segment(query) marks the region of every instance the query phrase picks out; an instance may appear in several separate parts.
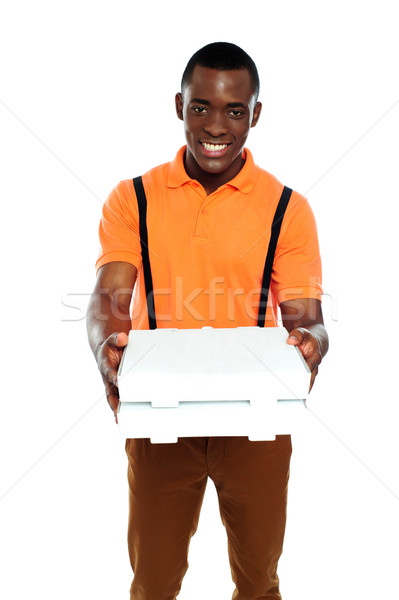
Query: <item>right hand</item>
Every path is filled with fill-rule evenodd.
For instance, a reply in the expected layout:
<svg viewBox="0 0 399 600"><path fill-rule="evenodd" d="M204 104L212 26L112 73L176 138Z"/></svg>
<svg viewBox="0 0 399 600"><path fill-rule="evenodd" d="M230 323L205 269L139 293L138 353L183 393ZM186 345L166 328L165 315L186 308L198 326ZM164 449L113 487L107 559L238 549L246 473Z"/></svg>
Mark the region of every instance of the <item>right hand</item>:
<svg viewBox="0 0 399 600"><path fill-rule="evenodd" d="M128 343L128 335L124 332L111 334L99 347L96 353L96 358L98 366L104 382L107 400L114 414L117 423L117 411L119 403L119 397L117 373L121 360L124 348Z"/></svg>

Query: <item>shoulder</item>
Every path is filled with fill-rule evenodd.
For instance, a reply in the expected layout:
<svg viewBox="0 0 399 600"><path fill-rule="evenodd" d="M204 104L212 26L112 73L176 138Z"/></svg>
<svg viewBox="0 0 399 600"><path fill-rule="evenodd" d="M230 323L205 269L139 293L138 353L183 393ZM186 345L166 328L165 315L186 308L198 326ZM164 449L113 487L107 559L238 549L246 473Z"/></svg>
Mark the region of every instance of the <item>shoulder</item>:
<svg viewBox="0 0 399 600"><path fill-rule="evenodd" d="M168 172L170 168L171 162L167 162L162 164L161 164L152 168L143 174L142 175L143 182L148 184L155 183L161 184L166 182Z"/></svg>
<svg viewBox="0 0 399 600"><path fill-rule="evenodd" d="M280 236L284 236L288 230L294 235L303 229L312 231L316 231L316 224L313 212L308 199L302 194L291 187L289 182L283 183L274 175L262 167L256 166L257 174L253 190L254 195L258 198L260 202L266 202L271 212L270 219L277 208L280 199L285 186L291 189L291 195L283 218Z"/></svg>
<svg viewBox="0 0 399 600"><path fill-rule="evenodd" d="M111 191L108 196L105 203L105 207L108 207L112 210L117 210L118 212L122 212L131 211L133 202L135 195L133 183L133 179L126 179L120 181Z"/></svg>
<svg viewBox="0 0 399 600"><path fill-rule="evenodd" d="M295 205L309 204L307 200L302 194L291 188L290 184L286 182L284 183L280 181L277 177L262 167L257 166L257 176L255 184L257 192L265 194L269 199L273 198L278 202L285 187L287 187L291 190L291 194L289 204L290 209Z"/></svg>
<svg viewBox="0 0 399 600"><path fill-rule="evenodd" d="M289 182L282 183L277 177L262 167L257 166L257 176L255 184L256 192L266 194L270 202L273 198L276 205L277 205L283 191L284 187L288 187L291 191L290 199L287 208L287 216L293 217L299 213L303 212L307 214L313 214L309 203L307 199L304 195L292 188Z"/></svg>
<svg viewBox="0 0 399 600"><path fill-rule="evenodd" d="M272 210L276 209L285 187L289 188L291 192L284 219L287 221L298 218L301 215L313 215L310 205L306 197L291 187L289 183L283 183L275 176L263 168L257 166L257 175L253 189L253 193L262 203L266 202Z"/></svg>
<svg viewBox="0 0 399 600"><path fill-rule="evenodd" d="M168 169L170 163L164 163L164 164L157 166L142 174L135 175L131 178L122 180L117 183L111 191L106 201L107 205L117 206L124 210L134 210L137 205L135 188L134 183L134 178L141 176L143 183L145 189L159 188L166 184Z"/></svg>
<svg viewBox="0 0 399 600"><path fill-rule="evenodd" d="M277 193L281 193L285 185L275 176L265 169L257 165L258 176L257 179L257 185L261 185L271 191L275 191Z"/></svg>

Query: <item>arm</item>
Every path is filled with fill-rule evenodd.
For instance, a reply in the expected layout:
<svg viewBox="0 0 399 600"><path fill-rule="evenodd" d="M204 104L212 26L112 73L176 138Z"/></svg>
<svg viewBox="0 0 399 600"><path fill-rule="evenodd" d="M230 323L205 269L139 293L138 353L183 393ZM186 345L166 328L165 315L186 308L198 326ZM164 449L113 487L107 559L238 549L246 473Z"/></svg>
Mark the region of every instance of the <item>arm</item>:
<svg viewBox="0 0 399 600"><path fill-rule="evenodd" d="M318 371L318 367L328 350L329 343L327 333L325 329L320 301L312 298L298 299L282 302L280 306L283 324L290 333L287 343L297 345L307 363L311 373L311 379L309 392L312 388Z"/></svg>
<svg viewBox="0 0 399 600"><path fill-rule="evenodd" d="M137 273L136 266L126 262L113 262L104 265L99 269L95 288L89 303L86 320L89 343L95 357L105 385L107 399L117 421L117 411L119 400L117 385L117 373L124 347L128 344L128 334L131 328L130 304Z"/></svg>

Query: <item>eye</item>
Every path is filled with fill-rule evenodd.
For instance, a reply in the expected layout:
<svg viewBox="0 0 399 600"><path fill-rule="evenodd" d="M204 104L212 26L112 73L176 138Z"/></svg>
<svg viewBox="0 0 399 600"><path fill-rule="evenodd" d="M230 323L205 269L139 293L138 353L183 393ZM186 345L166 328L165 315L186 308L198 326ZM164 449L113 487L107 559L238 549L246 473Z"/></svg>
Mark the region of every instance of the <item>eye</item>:
<svg viewBox="0 0 399 600"><path fill-rule="evenodd" d="M232 109L234 110L229 111L229 114L233 116L234 117L239 117L243 115L245 113L241 110L237 109Z"/></svg>
<svg viewBox="0 0 399 600"><path fill-rule="evenodd" d="M202 113L206 112L206 108L199 106L193 106L192 109L195 113L200 114L204 114Z"/></svg>

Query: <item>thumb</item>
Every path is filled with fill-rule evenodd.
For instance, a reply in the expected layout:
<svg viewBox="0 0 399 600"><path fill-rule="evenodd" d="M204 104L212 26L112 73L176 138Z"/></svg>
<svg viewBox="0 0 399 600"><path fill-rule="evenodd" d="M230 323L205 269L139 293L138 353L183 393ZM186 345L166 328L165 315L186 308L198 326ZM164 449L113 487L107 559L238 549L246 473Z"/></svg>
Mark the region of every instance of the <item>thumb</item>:
<svg viewBox="0 0 399 600"><path fill-rule="evenodd" d="M113 342L116 347L121 347L119 348L125 347L128 343L129 339L128 335L124 332L114 333L114 338Z"/></svg>
<svg viewBox="0 0 399 600"><path fill-rule="evenodd" d="M304 333L301 329L297 328L291 331L287 340L287 343L293 345L299 345L304 339Z"/></svg>

